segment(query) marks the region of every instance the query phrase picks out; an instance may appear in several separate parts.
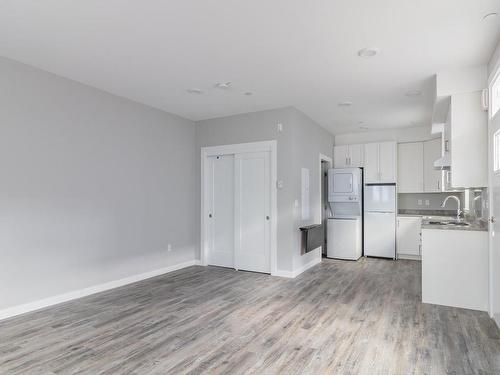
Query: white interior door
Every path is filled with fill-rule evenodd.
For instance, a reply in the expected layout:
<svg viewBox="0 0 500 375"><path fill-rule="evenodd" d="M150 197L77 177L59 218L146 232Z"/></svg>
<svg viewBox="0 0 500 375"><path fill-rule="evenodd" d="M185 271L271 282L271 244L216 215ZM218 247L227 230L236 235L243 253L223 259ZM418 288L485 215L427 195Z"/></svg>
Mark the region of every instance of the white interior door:
<svg viewBox="0 0 500 375"><path fill-rule="evenodd" d="M490 151L489 155L490 193L490 214L493 220L490 227L490 309L498 324L500 324L500 110L490 119L489 126L489 147ZM500 100L500 78L497 79L493 86L498 85L498 87L492 87L490 98L496 94L497 100Z"/></svg>
<svg viewBox="0 0 500 375"><path fill-rule="evenodd" d="M236 181L235 190L235 228L236 268L250 271L270 273L270 214L271 210L270 203L270 152L252 152L235 155L235 166Z"/></svg>
<svg viewBox="0 0 500 375"><path fill-rule="evenodd" d="M234 180L234 155L225 155L209 157L208 193L209 202L208 243L209 241L208 262L209 265L228 267L234 268L234 232L235 228L234 223L234 189L235 185Z"/></svg>

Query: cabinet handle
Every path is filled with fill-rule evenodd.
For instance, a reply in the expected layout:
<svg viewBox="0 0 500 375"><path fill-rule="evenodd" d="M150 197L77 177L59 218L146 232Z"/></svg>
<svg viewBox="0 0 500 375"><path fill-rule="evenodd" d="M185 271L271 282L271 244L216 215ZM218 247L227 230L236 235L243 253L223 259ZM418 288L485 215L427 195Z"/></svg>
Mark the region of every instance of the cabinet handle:
<svg viewBox="0 0 500 375"><path fill-rule="evenodd" d="M345 164L348 165L349 165L348 162L348 157L346 156L345 160Z"/></svg>
<svg viewBox="0 0 500 375"><path fill-rule="evenodd" d="M440 181L438 178L437 182L437 186L438 190L442 189L440 187Z"/></svg>
<svg viewBox="0 0 500 375"><path fill-rule="evenodd" d="M449 140L445 140L445 147L444 147L446 152L450 151L449 150Z"/></svg>

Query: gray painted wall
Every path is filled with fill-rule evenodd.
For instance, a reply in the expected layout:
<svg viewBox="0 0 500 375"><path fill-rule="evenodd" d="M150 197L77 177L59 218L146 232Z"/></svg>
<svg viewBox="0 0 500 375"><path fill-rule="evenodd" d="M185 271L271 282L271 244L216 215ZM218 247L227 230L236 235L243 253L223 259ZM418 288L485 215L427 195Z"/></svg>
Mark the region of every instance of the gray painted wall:
<svg viewBox="0 0 500 375"><path fill-rule="evenodd" d="M272 140L277 140L278 163L278 179L283 181L284 187L278 190L278 232L277 236L278 248L278 271L293 271L309 261L315 256L319 256L319 251L302 256L300 252L300 234L298 228L303 224L300 220L300 212L295 207L295 200L300 205L301 167L310 168L311 190L311 216L318 215L320 197L318 184L319 178L319 152L331 157L334 137L295 108L283 108L208 120L198 122L197 133L197 143L198 147L197 158L199 164L201 147ZM283 132L277 132L277 123L283 123ZM198 203L200 194L198 192Z"/></svg>
<svg viewBox="0 0 500 375"><path fill-rule="evenodd" d="M279 270L292 270L293 260L290 254L294 238L292 230L293 222L293 189L294 178L290 160L292 152L293 121L294 111L290 108L277 109L201 121L197 123L197 170L200 170L201 147L273 140L277 140L277 167L278 179L284 181L284 187L278 191L277 198L278 214L277 237L278 247L277 252L278 262L277 266ZM283 132L277 132L277 123L283 123ZM198 208L200 207L200 193L198 189ZM197 187L201 182L199 174Z"/></svg>
<svg viewBox="0 0 500 375"><path fill-rule="evenodd" d="M322 127L298 110L294 109L295 129L293 140L293 156L295 199L299 201L299 208L301 200L301 168L307 168L310 172L310 202L311 216L310 220L304 221L301 218L301 213L300 209L295 211L295 219L294 228L317 223L321 223L321 205L320 182L320 166L319 153L332 158L334 140L334 136ZM294 270L298 270L314 259L314 257L321 257L321 249L305 254L301 254L300 248L301 236L298 230L294 230L295 244L293 255Z"/></svg>
<svg viewBox="0 0 500 375"><path fill-rule="evenodd" d="M198 178L195 159L195 123L6 59L0 60L0 309L25 303L176 264L194 259L199 218L196 214L196 199ZM173 251L167 252L168 243L173 245Z"/></svg>

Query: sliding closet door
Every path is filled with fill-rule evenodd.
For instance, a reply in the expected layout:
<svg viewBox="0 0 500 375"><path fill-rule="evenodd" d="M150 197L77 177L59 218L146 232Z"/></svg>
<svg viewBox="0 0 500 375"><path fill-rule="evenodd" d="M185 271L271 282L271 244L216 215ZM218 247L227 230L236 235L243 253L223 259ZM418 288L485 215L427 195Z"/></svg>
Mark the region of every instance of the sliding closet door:
<svg viewBox="0 0 500 375"><path fill-rule="evenodd" d="M253 152L235 155L235 227L236 269L270 273L270 152Z"/></svg>
<svg viewBox="0 0 500 375"><path fill-rule="evenodd" d="M224 155L209 158L208 192L209 200L209 208L208 237L209 241L208 262L209 265L228 267L234 268L234 205L235 201L234 188L235 184L234 165L234 155Z"/></svg>

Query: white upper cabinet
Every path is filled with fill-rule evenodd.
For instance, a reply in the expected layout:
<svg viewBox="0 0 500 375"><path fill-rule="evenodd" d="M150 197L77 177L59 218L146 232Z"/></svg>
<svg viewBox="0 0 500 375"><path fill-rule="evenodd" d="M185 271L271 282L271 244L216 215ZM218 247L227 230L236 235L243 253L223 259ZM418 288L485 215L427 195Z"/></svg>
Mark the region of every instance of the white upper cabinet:
<svg viewBox="0 0 500 375"><path fill-rule="evenodd" d="M365 183L374 183L379 182L378 153L378 143L364 144L364 177Z"/></svg>
<svg viewBox="0 0 500 375"><path fill-rule="evenodd" d="M450 112L451 116L451 187L458 188L485 187L488 183L487 169L488 159L487 161L488 140L487 113L481 107L481 91L453 94L451 98Z"/></svg>
<svg viewBox="0 0 500 375"><path fill-rule="evenodd" d="M364 152L364 147L361 143L356 145L349 145L349 150L350 166L353 167L363 167L364 157L363 158Z"/></svg>
<svg viewBox="0 0 500 375"><path fill-rule="evenodd" d="M420 193L424 191L424 144L421 142L414 142L412 143L402 143L398 145L398 189L399 193ZM431 160L433 164L435 159Z"/></svg>
<svg viewBox="0 0 500 375"><path fill-rule="evenodd" d="M364 150L363 145L360 144L356 145L346 145L334 146L334 168L346 168L363 167L363 152Z"/></svg>
<svg viewBox="0 0 500 375"><path fill-rule="evenodd" d="M387 183L396 183L397 177L397 146L395 142L385 142L379 144L379 176L380 182Z"/></svg>
<svg viewBox="0 0 500 375"><path fill-rule="evenodd" d="M434 168L434 163L437 159L441 157L442 153L442 142L441 138L439 138L423 142L424 169L423 167L424 174L423 178L424 182L424 192L441 192L443 189L443 175L441 171Z"/></svg>
<svg viewBox="0 0 500 375"><path fill-rule="evenodd" d="M364 159L365 183L396 183L396 168L397 164L396 159L396 142L384 142L382 143L370 143L364 145Z"/></svg>
<svg viewBox="0 0 500 375"><path fill-rule="evenodd" d="M338 146L334 146L334 152L333 154L334 158L333 163L335 168L345 168L349 166L348 161L349 146L347 145L342 145Z"/></svg>

